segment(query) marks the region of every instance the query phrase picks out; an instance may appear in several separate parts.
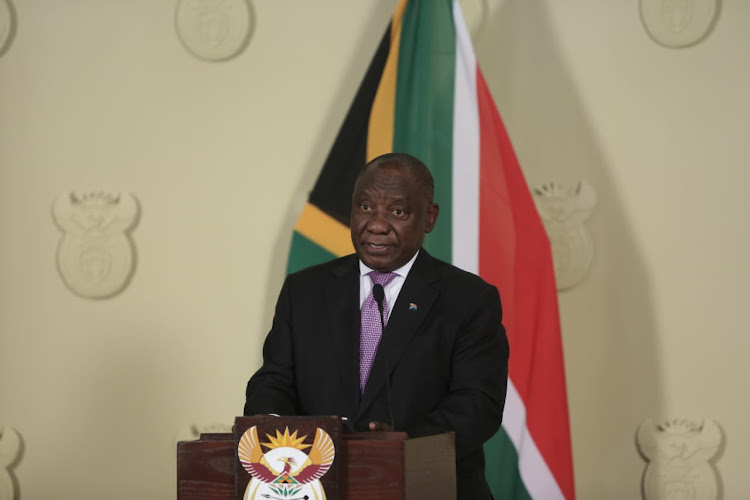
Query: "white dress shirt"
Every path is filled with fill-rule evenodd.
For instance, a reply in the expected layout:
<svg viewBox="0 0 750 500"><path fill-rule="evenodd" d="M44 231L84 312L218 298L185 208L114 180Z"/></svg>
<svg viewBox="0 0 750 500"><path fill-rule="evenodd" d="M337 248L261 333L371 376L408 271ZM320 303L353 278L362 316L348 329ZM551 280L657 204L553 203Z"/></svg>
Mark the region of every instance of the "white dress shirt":
<svg viewBox="0 0 750 500"><path fill-rule="evenodd" d="M384 288L385 297L387 308L387 314L385 320L386 324L407 276L415 261L419 252L419 250L405 265L400 268L393 271L396 275ZM360 273L360 309L365 300L372 290L373 284L368 274L374 270L366 266L360 259L359 263Z"/></svg>

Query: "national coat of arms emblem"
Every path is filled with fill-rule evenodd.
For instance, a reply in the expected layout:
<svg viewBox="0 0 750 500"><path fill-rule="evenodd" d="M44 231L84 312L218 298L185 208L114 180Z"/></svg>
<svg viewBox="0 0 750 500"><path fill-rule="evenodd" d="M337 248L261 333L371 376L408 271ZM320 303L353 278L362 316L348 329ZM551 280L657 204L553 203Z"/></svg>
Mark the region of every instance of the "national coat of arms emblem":
<svg viewBox="0 0 750 500"><path fill-rule="evenodd" d="M558 291L572 288L583 280L592 262L594 254L594 247L592 238L584 223L590 216L597 202L596 192L592 186L582 181L572 188L566 188L554 182L545 184L533 190L538 211L543 221L552 249L555 278Z"/></svg>
<svg viewBox="0 0 750 500"><path fill-rule="evenodd" d="M57 225L63 232L57 251L58 270L66 285L74 292L83 297L97 299L110 297L120 292L128 283L134 271L135 249L130 233L139 218L140 209L136 198L129 194L113 194L101 192L79 193L73 192L59 196L52 206L52 215Z"/></svg>
<svg viewBox="0 0 750 500"><path fill-rule="evenodd" d="M657 424L652 419L646 419L638 429L636 438L639 450L648 463L643 476L642 488L645 500L671 499L716 500L719 496L719 483L713 462L720 451L723 441L723 435L719 426L715 421L708 419L701 421L680 418Z"/></svg>
<svg viewBox="0 0 750 500"><path fill-rule="evenodd" d="M307 436L297 437L297 430L290 434L287 426L283 433L276 429L276 436L266 435L269 442L261 443L258 437L257 426L251 426L241 437L238 447L238 457L243 467L252 477L243 496L244 500L326 500L325 492L319 480L329 470L334 460L335 452L333 440L323 429L318 428L312 445L303 444ZM262 446L268 449L264 454ZM309 453L303 452L309 448Z"/></svg>

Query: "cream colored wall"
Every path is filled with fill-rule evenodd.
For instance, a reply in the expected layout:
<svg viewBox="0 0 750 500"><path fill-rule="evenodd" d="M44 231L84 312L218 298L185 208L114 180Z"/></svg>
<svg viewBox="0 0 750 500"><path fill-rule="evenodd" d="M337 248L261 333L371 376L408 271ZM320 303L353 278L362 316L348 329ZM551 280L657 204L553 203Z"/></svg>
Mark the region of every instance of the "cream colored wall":
<svg viewBox="0 0 750 500"><path fill-rule="evenodd" d="M750 3L743 0L724 0L717 25L709 37L693 48L667 49L652 42L639 21L638 2L573 1L569 2L508 0L492 6L489 26L477 41L477 51L530 183L590 181L599 191L599 205L589 224L598 251L588 279L579 287L560 295L578 494L581 499L638 499L639 477L644 465L634 449L634 431L644 418L714 418L723 426L728 444L717 464L726 500L750 498L750 482L745 471L750 459L750 436L744 423L749 412L746 353L750 347L743 313L750 273L747 215L750 205L745 192L750 179L747 156L747 134L750 115L750 68L745 49L750 43Z"/></svg>
<svg viewBox="0 0 750 500"><path fill-rule="evenodd" d="M395 4L391 1L318 0L314 2L253 0L256 28L246 52L226 63L203 63L185 53L172 28L175 3L146 0L17 0L18 35L0 62L0 424L16 427L25 439L25 455L15 471L22 499L167 498L174 496L174 440L187 423L229 422L241 411L245 380L260 361L259 350L282 279L290 231ZM652 43L639 22L637 2L488 0L485 20L475 38L477 53L530 183L590 181L599 191L600 203L590 223L598 253L587 281L560 296L579 499L637 499L643 465L634 446L634 432L644 417L714 417L725 429L728 444L718 463L727 500L750 495L747 413L745 352L750 348L742 313L750 271L745 213L750 209L744 138L750 109L750 71L745 53L750 43L750 2L723 0L720 20L710 37L694 48L671 50ZM55 249L61 235L49 216L53 198L74 188L132 191L140 201L143 216L133 234L138 254L137 271L129 287L117 297L96 301L78 298L64 286L55 268Z"/></svg>

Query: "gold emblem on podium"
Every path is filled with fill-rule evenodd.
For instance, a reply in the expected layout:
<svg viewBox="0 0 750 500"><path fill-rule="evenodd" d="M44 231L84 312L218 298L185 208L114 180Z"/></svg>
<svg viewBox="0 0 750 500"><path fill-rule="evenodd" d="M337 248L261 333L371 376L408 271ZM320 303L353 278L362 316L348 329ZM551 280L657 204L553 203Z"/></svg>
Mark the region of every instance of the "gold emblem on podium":
<svg viewBox="0 0 750 500"><path fill-rule="evenodd" d="M283 433L276 429L276 436L266 435L269 441L263 443L259 441L257 427L252 425L241 437L238 447L238 457L243 467L252 477L248 485L243 498L247 500L323 500L327 498L319 479L330 469L335 457L335 449L331 437L323 429L318 428L312 445L303 444L307 436L297 437L297 430L290 434L288 426ZM264 454L262 446L268 449ZM302 451L310 448L309 453Z"/></svg>

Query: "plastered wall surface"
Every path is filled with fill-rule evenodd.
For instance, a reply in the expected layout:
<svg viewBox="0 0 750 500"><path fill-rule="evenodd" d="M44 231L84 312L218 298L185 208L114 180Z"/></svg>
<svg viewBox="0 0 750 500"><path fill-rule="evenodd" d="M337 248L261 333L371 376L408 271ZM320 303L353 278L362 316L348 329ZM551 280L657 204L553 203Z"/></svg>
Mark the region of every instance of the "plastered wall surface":
<svg viewBox="0 0 750 500"><path fill-rule="evenodd" d="M23 437L23 457L13 470L21 499L173 498L175 441L181 429L192 423L230 422L242 409L245 381L260 362L260 349L283 277L291 230L396 3L391 1L318 0L314 2L250 1L256 22L250 43L239 56L222 63L201 62L183 49L173 25L176 2L101 0L32 0L14 2L18 32L0 59L0 423L13 427ZM637 2L490 0L463 3L484 15L474 34L477 56L530 183L587 181L597 188L599 204L588 223L597 252L587 279L560 295L578 499L638 499L644 465L635 447L635 431L644 418L714 418L723 428L727 444L717 463L725 500L748 498L750 491L746 388L748 342L743 319L750 275L746 185L750 185L746 141L750 103L750 70L745 52L750 43L750 2L723 0L717 24L707 38L693 47L670 50L653 42L641 25ZM56 271L55 254L61 235L51 216L52 203L61 193L92 188L135 194L142 210L131 236L137 251L136 271L126 290L110 299L90 300L70 292Z"/></svg>

